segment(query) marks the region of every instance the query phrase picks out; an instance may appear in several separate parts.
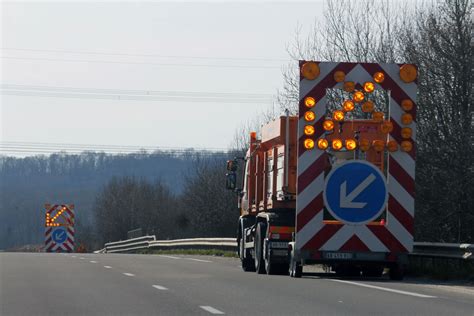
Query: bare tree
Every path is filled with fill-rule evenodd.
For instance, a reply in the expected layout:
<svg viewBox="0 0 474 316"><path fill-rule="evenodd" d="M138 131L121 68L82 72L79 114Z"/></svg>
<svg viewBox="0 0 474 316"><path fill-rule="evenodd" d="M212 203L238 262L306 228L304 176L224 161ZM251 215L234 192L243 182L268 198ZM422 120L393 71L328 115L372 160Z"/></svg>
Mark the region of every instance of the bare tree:
<svg viewBox="0 0 474 316"><path fill-rule="evenodd" d="M424 3L417 7L405 2L364 0L360 1L343 1L326 0L323 21L315 21L309 32L305 33L302 26L298 25L295 32L295 40L288 47L288 52L294 62L283 69L284 85L278 92L278 102L281 108L289 108L297 114L299 81L297 60L313 60L343 62L413 62L420 68L417 122L417 172L416 177L417 195L416 240L469 241L474 237L473 176L473 145L474 139L472 128L474 121L472 106L472 42L473 22L471 17L473 4L471 0L448 0ZM329 92L329 108L336 106L345 95ZM385 110L387 95L378 95L381 110Z"/></svg>
<svg viewBox="0 0 474 316"><path fill-rule="evenodd" d="M405 47L403 54L404 58L420 66L418 108L417 116L418 128L417 207L417 226L421 238L437 239L441 241L470 241L474 236L474 216L473 197L474 193L473 172L473 139L472 74L473 56L472 41L473 23L471 16L473 6L471 0L446 0L434 6L424 7L418 10L412 18L413 23L407 25L401 34L400 38Z"/></svg>
<svg viewBox="0 0 474 316"><path fill-rule="evenodd" d="M326 0L323 14L325 18L321 21L316 20L307 35L303 35L303 27L297 24L294 41L287 48L288 54L295 61L283 68L284 85L278 92L278 102L282 109L290 109L291 113L297 113L299 83L298 60L312 60L342 62L395 62L400 61L399 54L400 49L397 35L399 30L407 18L409 7L403 2L394 3L388 0L381 1L369 0L360 1L340 0ZM330 95L330 103L335 104L347 96L335 92ZM385 100L379 102L383 111L387 96L382 95Z"/></svg>

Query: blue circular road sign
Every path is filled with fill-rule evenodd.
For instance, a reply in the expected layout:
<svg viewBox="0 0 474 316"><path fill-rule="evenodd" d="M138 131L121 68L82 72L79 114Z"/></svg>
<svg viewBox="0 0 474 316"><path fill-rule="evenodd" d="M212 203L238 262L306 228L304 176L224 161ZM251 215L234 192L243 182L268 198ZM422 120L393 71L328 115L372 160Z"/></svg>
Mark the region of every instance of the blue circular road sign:
<svg viewBox="0 0 474 316"><path fill-rule="evenodd" d="M64 243L67 239L67 232L65 228L63 227L57 227L52 233L52 239L56 244L60 244Z"/></svg>
<svg viewBox="0 0 474 316"><path fill-rule="evenodd" d="M374 165L366 161L360 160L348 161L333 169L326 178L325 185L324 194L323 194L325 205L330 213L337 219L347 224L363 224L371 221L377 218L387 205L388 194L385 177L379 169Z"/></svg>

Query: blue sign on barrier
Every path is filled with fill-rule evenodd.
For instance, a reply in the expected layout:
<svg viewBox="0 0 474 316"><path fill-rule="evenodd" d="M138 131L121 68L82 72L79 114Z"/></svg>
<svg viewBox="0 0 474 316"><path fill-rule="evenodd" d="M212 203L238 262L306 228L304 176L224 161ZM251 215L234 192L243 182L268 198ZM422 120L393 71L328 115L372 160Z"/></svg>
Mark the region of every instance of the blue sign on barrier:
<svg viewBox="0 0 474 316"><path fill-rule="evenodd" d="M60 244L64 243L67 239L67 233L66 228L62 227L58 227L54 229L52 233L52 239L56 244Z"/></svg>
<svg viewBox="0 0 474 316"><path fill-rule="evenodd" d="M367 161L357 160L352 160L344 163L332 170L326 178L325 189L323 194L325 205L330 213L337 219L347 224L361 224L369 222L377 218L386 206L388 195L385 178L381 171L375 166Z"/></svg>

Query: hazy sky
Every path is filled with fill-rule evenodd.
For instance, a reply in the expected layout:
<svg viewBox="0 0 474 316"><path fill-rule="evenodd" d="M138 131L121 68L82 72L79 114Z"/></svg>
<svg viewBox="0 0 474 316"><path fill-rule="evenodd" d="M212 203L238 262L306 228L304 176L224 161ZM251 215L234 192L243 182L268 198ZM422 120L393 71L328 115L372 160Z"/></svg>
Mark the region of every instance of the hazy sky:
<svg viewBox="0 0 474 316"><path fill-rule="evenodd" d="M323 9L322 1L300 2L232 2L228 1L208 2L35 2L1 2L1 83L4 90L1 97L1 141L92 144L227 148L236 129L271 104L272 97L282 84L281 67L289 62L286 47L292 40L297 23L310 28L316 17L320 17Z"/></svg>

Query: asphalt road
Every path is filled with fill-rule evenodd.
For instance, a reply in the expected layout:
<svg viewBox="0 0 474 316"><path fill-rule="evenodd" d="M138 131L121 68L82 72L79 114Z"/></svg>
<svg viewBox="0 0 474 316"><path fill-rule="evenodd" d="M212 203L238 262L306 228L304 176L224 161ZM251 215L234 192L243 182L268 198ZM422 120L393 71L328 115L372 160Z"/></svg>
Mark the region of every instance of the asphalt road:
<svg viewBox="0 0 474 316"><path fill-rule="evenodd" d="M238 259L197 256L185 256L101 254L0 253L0 315L7 315L208 315L224 313L230 315L437 315L474 315L474 287L456 286L417 281L394 282L384 279L362 279L340 280L331 276L314 273L306 274L300 279L292 279L287 276L270 276L241 271Z"/></svg>

